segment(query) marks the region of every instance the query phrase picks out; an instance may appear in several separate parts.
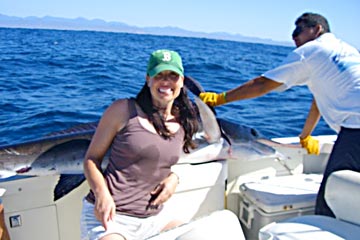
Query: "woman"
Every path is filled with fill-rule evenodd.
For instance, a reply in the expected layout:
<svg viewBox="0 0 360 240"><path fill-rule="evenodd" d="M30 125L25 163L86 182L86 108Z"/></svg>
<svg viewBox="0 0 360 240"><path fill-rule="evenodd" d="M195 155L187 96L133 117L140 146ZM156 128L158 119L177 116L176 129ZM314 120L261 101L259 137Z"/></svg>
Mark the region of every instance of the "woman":
<svg viewBox="0 0 360 240"><path fill-rule="evenodd" d="M0 221L0 240L9 240L10 238L10 237L5 221L4 210L4 206L2 200L2 194L4 194L5 190L0 188Z"/></svg>
<svg viewBox="0 0 360 240"><path fill-rule="evenodd" d="M85 196L81 222L83 239L100 239L104 240L115 239L143 239L167 229L177 226L180 222L161 212L163 204L172 196L178 183L178 176L171 171L171 166L177 163L181 151L188 152L189 148L193 147L192 136L198 129L198 124L195 109L190 101L184 88L184 71L181 58L178 53L168 50L159 50L152 53L149 59L145 84L135 99L121 99L114 102L104 113L99 123L84 160L84 171L91 190L89 194ZM103 174L101 170L101 163L109 148L111 149L109 163Z"/></svg>

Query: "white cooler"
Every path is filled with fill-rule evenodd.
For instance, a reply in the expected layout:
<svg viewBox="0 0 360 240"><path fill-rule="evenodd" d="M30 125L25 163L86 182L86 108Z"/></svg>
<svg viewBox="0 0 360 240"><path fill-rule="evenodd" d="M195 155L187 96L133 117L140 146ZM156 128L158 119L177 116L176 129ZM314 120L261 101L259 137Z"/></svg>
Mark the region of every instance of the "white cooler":
<svg viewBox="0 0 360 240"><path fill-rule="evenodd" d="M239 218L247 240L258 239L258 235L259 229L269 223L296 216L313 214L315 205L316 197L322 178L322 174L295 174L297 175L281 176L275 176L253 182L247 182L240 185L240 189L241 199L239 209Z"/></svg>

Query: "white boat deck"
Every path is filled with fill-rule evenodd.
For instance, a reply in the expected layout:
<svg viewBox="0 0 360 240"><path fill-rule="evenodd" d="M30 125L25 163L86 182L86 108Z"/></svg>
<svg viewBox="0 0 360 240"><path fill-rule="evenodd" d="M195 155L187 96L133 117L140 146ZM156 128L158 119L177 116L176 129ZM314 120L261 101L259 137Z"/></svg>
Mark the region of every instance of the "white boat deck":
<svg viewBox="0 0 360 240"><path fill-rule="evenodd" d="M167 207L176 209L175 213L185 221L189 221L203 217L219 210L228 209L241 219L244 213L241 204L248 201L240 191L240 186L247 182L254 182L277 176L288 176L293 174L314 173L320 173L324 167L336 136L317 136L321 143L321 154L317 156L309 156L304 149L281 147L276 149L287 157L281 160L272 158L263 158L256 160L225 160L201 164L180 164L176 166L176 170L181 180L176 193L168 203ZM5 209L5 217L12 239L63 240L79 239L80 233L80 227L79 222L82 199L89 189L86 182L64 198L53 203L52 196L53 188L59 176L48 176L46 177L35 177L5 182L0 182L0 188L8 189L3 197ZM245 224L241 224L247 239L252 239L252 235L258 235L258 229L269 221L273 220L271 214L265 215L258 214L256 221L261 224L255 227L254 223L248 230ZM272 140L283 143L298 143L298 137L291 137L287 138L277 138ZM284 208L283 214L284 218L288 217ZM265 217L267 221L258 220ZM255 204L252 210L256 211ZM281 218L281 213L276 216Z"/></svg>

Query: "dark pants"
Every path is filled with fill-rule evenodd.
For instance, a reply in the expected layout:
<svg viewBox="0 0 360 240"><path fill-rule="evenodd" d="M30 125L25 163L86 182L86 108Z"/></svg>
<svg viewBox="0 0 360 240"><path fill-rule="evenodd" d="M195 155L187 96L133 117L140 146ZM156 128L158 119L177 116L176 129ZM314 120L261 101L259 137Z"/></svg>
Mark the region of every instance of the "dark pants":
<svg viewBox="0 0 360 240"><path fill-rule="evenodd" d="M328 177L332 172L340 170L352 170L360 173L360 129L341 128L328 161L324 174L323 178L316 201L315 214L321 215L325 215L335 217L334 213L330 209L327 204L324 197L326 182Z"/></svg>

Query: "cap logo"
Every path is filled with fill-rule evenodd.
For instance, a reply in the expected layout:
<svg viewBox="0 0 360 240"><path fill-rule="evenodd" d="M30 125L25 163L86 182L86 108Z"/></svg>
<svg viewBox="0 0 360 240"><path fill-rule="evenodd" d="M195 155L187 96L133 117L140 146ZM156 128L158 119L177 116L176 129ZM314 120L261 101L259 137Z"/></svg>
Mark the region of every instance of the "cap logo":
<svg viewBox="0 0 360 240"><path fill-rule="evenodd" d="M147 70L147 74L151 77L153 77L163 71L172 71L182 76L184 75L184 71L182 63L182 59L178 53L170 50L155 50L150 56L148 63Z"/></svg>
<svg viewBox="0 0 360 240"><path fill-rule="evenodd" d="M171 53L169 52L163 52L163 57L162 61L168 61L166 62L171 61Z"/></svg>

